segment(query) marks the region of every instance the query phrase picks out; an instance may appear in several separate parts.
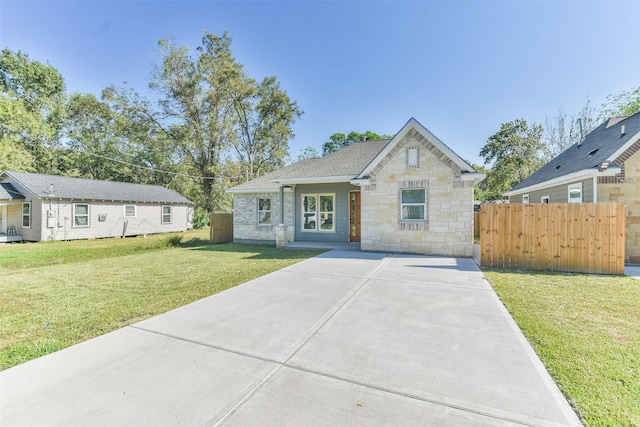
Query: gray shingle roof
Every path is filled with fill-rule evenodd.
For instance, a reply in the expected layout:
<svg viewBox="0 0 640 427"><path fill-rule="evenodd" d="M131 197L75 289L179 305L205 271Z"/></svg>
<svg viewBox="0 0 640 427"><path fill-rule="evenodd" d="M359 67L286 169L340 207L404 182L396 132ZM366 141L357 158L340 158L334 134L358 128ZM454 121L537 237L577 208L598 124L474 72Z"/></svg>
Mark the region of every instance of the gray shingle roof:
<svg viewBox="0 0 640 427"><path fill-rule="evenodd" d="M606 160L615 161L611 157L626 144L630 142L632 138L640 132L640 113L626 118L614 118L607 120L587 135L583 141L572 146L514 187L511 191L515 191L581 171L590 169L597 171L602 162ZM621 136L621 128L624 124L626 132Z"/></svg>
<svg viewBox="0 0 640 427"><path fill-rule="evenodd" d="M0 183L0 200L25 199L24 196L17 191L10 183Z"/></svg>
<svg viewBox="0 0 640 427"><path fill-rule="evenodd" d="M158 203L169 203L192 204L190 200L170 189L160 186L97 180L51 175L21 172L5 171L3 175L5 174L13 178L39 198L50 198L119 201ZM49 195L51 186L53 184L53 196Z"/></svg>
<svg viewBox="0 0 640 427"><path fill-rule="evenodd" d="M362 172L365 168L389 142L389 140L370 141L358 142L322 157L306 159L297 162L252 180L229 189L231 191L270 190L276 189L280 186L271 180L281 178L294 179L339 177L348 176L355 177Z"/></svg>

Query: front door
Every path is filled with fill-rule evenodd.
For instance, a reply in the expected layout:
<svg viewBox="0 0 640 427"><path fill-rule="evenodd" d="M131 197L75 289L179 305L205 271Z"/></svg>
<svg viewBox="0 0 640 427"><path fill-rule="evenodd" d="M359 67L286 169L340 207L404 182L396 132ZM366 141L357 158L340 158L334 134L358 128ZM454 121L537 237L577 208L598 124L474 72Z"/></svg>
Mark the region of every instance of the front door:
<svg viewBox="0 0 640 427"><path fill-rule="evenodd" d="M350 201L350 242L360 242L360 234L361 230L360 217L360 191L352 191L349 193Z"/></svg>

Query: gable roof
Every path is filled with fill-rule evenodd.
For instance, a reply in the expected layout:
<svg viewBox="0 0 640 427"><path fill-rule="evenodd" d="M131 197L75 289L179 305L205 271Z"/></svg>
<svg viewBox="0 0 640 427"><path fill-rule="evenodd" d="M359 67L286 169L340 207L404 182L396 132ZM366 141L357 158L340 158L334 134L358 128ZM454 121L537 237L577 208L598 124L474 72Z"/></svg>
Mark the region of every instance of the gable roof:
<svg viewBox="0 0 640 427"><path fill-rule="evenodd" d="M305 159L229 189L226 191L232 193L270 191L275 191L282 185L291 184L314 183L347 182L365 180L371 172L411 130L415 130L426 138L465 173L472 174L475 179L482 177L468 163L463 160L415 119L411 118L391 140L382 140L358 142L319 158Z"/></svg>
<svg viewBox="0 0 640 427"><path fill-rule="evenodd" d="M632 116L623 118L617 117L609 119L592 131L581 141L576 143L507 192L507 196L523 193L530 190L559 184L572 179L578 180L589 176L604 175L612 175L620 172L621 164L615 163L619 156L640 138L640 112ZM621 132L624 126L624 133Z"/></svg>
<svg viewBox="0 0 640 427"><path fill-rule="evenodd" d="M12 184L7 182L2 182L4 183L0 183L0 200L24 199L24 196L14 188Z"/></svg>
<svg viewBox="0 0 640 427"><path fill-rule="evenodd" d="M0 177L9 177L26 189L34 196L40 199L65 199L134 202L151 203L164 203L193 204L189 199L170 189L160 186L97 180L53 175L8 171L4 171ZM53 194L49 193L53 185Z"/></svg>

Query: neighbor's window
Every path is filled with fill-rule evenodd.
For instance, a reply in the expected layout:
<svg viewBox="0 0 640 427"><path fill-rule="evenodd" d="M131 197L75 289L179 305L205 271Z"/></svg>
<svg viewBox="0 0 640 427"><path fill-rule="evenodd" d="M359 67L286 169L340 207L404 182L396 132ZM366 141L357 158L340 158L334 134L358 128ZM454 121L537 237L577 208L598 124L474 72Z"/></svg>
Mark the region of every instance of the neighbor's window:
<svg viewBox="0 0 640 427"><path fill-rule="evenodd" d="M30 228L31 226L31 202L26 202L22 203L22 228Z"/></svg>
<svg viewBox="0 0 640 427"><path fill-rule="evenodd" d="M529 195L530 194L524 194L522 197L522 203L524 204L528 204L530 202Z"/></svg>
<svg viewBox="0 0 640 427"><path fill-rule="evenodd" d="M568 203L582 203L582 183L577 183L573 184L569 184L568 189Z"/></svg>
<svg viewBox="0 0 640 427"><path fill-rule="evenodd" d="M401 189L401 220L426 220L426 189Z"/></svg>
<svg viewBox="0 0 640 427"><path fill-rule="evenodd" d="M335 194L304 194L301 196L302 204L302 231L322 231L326 232L335 231L334 221L335 211Z"/></svg>
<svg viewBox="0 0 640 427"><path fill-rule="evenodd" d="M162 224L167 224L172 222L172 206L162 206Z"/></svg>
<svg viewBox="0 0 640 427"><path fill-rule="evenodd" d="M258 224L271 224L271 199L258 198Z"/></svg>
<svg viewBox="0 0 640 427"><path fill-rule="evenodd" d="M136 217L136 206L134 205L125 205L124 208L124 216L127 218L132 217Z"/></svg>
<svg viewBox="0 0 640 427"><path fill-rule="evenodd" d="M89 204L73 204L74 220L74 227L89 227Z"/></svg>
<svg viewBox="0 0 640 427"><path fill-rule="evenodd" d="M549 196L542 196L541 199L541 203L548 204L549 202Z"/></svg>

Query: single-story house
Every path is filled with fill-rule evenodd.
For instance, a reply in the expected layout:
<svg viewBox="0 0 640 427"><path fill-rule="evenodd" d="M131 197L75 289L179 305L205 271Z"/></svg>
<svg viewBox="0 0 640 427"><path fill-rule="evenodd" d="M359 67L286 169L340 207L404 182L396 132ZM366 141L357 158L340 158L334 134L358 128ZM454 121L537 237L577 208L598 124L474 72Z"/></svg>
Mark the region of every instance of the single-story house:
<svg viewBox="0 0 640 427"><path fill-rule="evenodd" d="M130 236L166 232L183 231L192 228L193 214L193 203L176 192L161 186L105 181L32 173L5 171L0 175L0 242L19 241L67 240Z"/></svg>
<svg viewBox="0 0 640 427"><path fill-rule="evenodd" d="M595 202L624 202L627 208L626 262L640 263L640 112L628 117L616 117L608 119L575 144L518 184L505 194L512 203L572 203Z"/></svg>
<svg viewBox="0 0 640 427"><path fill-rule="evenodd" d="M461 256L473 256L473 186L486 176L477 171L416 120L411 118L391 140L367 141L356 143L322 157L305 159L227 190L233 194L234 241L272 243L280 247L286 246L288 242L360 242L361 250Z"/></svg>

